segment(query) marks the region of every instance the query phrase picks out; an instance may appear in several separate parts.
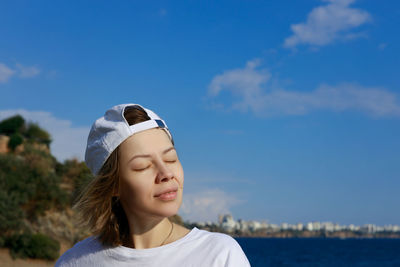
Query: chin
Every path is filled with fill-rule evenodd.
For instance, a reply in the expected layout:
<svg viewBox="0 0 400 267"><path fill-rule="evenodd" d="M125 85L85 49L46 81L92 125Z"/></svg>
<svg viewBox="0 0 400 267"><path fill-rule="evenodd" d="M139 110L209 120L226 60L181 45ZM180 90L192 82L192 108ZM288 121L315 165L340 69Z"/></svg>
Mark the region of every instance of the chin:
<svg viewBox="0 0 400 267"><path fill-rule="evenodd" d="M177 214L179 212L176 210L174 211L168 211L156 212L152 213L157 217L162 218L166 218L171 217Z"/></svg>
<svg viewBox="0 0 400 267"><path fill-rule="evenodd" d="M160 217L169 217L173 216L177 214L179 209L181 205L181 201L177 202L175 202L167 203L170 205L163 205L162 207L158 207L157 211L154 212L157 213L158 213Z"/></svg>

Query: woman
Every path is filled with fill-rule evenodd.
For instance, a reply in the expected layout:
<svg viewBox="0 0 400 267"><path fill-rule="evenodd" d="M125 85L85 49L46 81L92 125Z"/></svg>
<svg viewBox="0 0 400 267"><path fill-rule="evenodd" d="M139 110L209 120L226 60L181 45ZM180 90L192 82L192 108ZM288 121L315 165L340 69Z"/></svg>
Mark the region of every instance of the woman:
<svg viewBox="0 0 400 267"><path fill-rule="evenodd" d="M55 266L208 266L251 266L238 243L228 235L201 230L195 227L191 230L172 222L167 218L177 214L182 201L184 174L174 146L174 142L166 123L152 111L137 104L121 104L113 107L94 123L89 134L86 151L85 160L95 177L81 193L74 208L78 210L82 222L89 227L93 235L79 242L61 256Z"/></svg>

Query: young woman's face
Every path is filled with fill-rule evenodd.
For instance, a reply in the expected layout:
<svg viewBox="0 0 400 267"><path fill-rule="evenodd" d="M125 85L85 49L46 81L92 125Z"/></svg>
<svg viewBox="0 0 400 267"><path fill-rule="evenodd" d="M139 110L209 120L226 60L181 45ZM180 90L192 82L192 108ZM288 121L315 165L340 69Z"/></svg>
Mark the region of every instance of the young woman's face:
<svg viewBox="0 0 400 267"><path fill-rule="evenodd" d="M120 145L119 152L119 174L120 178L119 189L119 194L121 202L128 216L132 215L138 218L153 217L168 217L176 214L181 204L184 178L184 173L176 152L167 134L162 129L154 128L137 133L127 139Z"/></svg>

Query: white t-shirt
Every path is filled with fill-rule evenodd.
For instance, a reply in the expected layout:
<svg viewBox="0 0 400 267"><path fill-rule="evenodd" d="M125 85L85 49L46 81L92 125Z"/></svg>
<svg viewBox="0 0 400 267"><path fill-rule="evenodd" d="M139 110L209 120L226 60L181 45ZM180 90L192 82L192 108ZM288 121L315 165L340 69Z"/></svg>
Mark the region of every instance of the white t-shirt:
<svg viewBox="0 0 400 267"><path fill-rule="evenodd" d="M233 267L245 267L250 266L249 262L243 251L237 241L228 235L220 233L216 233L198 229L195 226L190 232L180 239L168 244L158 247L146 249L135 249L123 246L112 247L105 247L93 236L87 238L77 243L63 254L56 262L55 267L70 267L83 266L88 267L93 266L97 267L108 266L120 266L173 267L180 267L201 266L212 267L216 266Z"/></svg>

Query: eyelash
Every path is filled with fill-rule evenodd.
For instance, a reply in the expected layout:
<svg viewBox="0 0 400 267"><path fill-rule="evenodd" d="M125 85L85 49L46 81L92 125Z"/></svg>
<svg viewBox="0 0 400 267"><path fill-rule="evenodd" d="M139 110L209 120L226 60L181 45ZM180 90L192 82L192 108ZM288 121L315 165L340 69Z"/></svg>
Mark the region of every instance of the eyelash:
<svg viewBox="0 0 400 267"><path fill-rule="evenodd" d="M150 165L146 167L141 169L137 169L134 171L143 171L149 168L151 165ZM166 161L164 162L170 163L174 163L178 160L175 160L171 161Z"/></svg>

